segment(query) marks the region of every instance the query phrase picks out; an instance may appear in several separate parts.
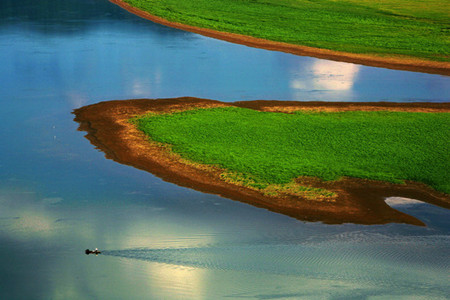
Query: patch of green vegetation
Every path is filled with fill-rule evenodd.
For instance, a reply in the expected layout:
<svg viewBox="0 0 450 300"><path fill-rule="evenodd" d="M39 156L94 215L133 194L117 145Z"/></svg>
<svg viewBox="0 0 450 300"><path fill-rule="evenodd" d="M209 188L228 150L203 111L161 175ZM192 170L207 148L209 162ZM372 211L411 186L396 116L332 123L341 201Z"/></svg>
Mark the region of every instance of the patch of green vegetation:
<svg viewBox="0 0 450 300"><path fill-rule="evenodd" d="M450 12L447 0L387 0L381 1L361 0L219 0L123 0L131 5L167 20L209 29L246 35L276 41L327 49L354 53L371 54L382 56L406 56L438 61L450 61L448 53L450 46Z"/></svg>
<svg viewBox="0 0 450 300"><path fill-rule="evenodd" d="M137 126L153 140L162 143L171 145L171 149L186 159L200 163L218 166L238 175L224 175L234 180L253 187L264 189L271 185L287 185L300 176L312 176L327 180L336 180L343 176L387 181L397 183L407 180L422 182L442 192L450 193L450 155L448 142L450 138L450 113L379 112L298 112L291 114L264 112L234 107L221 107L147 116L135 120Z"/></svg>

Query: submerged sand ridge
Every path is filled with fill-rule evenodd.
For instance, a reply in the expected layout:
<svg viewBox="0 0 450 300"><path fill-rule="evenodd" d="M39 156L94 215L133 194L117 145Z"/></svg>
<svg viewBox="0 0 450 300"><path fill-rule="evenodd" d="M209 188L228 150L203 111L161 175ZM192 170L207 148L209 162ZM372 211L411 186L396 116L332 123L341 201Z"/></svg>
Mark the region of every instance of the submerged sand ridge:
<svg viewBox="0 0 450 300"><path fill-rule="evenodd" d="M216 167L194 164L181 158L177 155L169 152L166 147L152 142L128 120L133 117L149 113L160 113L207 107L236 106L265 111L274 111L286 113L298 109L339 111L346 110L381 110L439 112L450 112L450 103L343 103L276 101L247 101L230 103L187 97L172 99L148 99L113 101L102 102L74 110L75 120L80 123L79 130L85 131L90 142L105 153L106 158L150 172L166 181L204 192L216 194L306 221L319 221L331 224L349 223L370 224L380 224L394 222L424 225L420 220L391 208L384 200L387 197L394 196L411 198L445 207L450 209L450 197L419 183L394 184L369 180L345 178L337 181L327 182L312 178L300 178L296 180L313 187L324 188L337 194L335 201L314 201L290 195L276 197L265 195L259 191L224 181L221 176L224 171Z"/></svg>

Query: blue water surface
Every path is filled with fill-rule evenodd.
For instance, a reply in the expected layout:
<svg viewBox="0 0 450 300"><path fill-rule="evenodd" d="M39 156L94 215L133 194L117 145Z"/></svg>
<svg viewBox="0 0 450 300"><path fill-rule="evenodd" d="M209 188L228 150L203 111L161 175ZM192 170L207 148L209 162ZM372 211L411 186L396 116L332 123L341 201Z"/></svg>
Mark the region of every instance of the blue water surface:
<svg viewBox="0 0 450 300"><path fill-rule="evenodd" d="M448 282L450 243L449 210L417 202L396 207L426 222L427 227L393 224L372 226L307 223L214 195L205 194L164 182L151 174L108 160L85 139L73 120L72 109L106 100L192 96L227 101L264 99L277 100L447 102L450 98L450 79L445 76L383 69L297 56L236 45L165 27L139 18L104 0L1 0L0 8L0 200L0 299L400 299L445 299L450 293ZM85 256L84 249L97 247L104 252L98 256Z"/></svg>

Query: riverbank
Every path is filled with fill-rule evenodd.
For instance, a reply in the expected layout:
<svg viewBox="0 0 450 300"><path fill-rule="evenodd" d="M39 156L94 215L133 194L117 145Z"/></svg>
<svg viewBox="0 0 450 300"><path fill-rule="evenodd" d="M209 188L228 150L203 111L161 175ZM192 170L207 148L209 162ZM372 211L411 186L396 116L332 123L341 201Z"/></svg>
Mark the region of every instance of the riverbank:
<svg viewBox="0 0 450 300"><path fill-rule="evenodd" d="M385 55L381 56L329 50L321 48L311 47L253 37L246 35L221 31L189 25L171 21L151 14L145 11L139 9L121 0L109 0L134 14L160 24L171 27L187 31L196 33L210 37L248 46L253 47L276 51L280 51L297 55L307 56L311 56L319 58L353 63L386 68L422 72L446 75L450 75L450 63L446 62L434 61L418 58L407 57L398 55Z"/></svg>
<svg viewBox="0 0 450 300"><path fill-rule="evenodd" d="M179 98L152 100L148 99L104 102L84 107L74 111L76 121L80 123L80 129L88 133L86 137L99 149L105 152L107 158L148 171L167 181L204 192L216 194L290 216L301 220L320 221L333 224L340 223L381 224L391 222L396 222L423 225L421 221L393 209L384 202L385 197L398 196L417 199L450 208L450 200L448 195L437 192L422 184L410 182L403 184L395 184L378 181L346 178L338 181L323 181L310 177L297 179L298 183L316 189L323 189L333 193L332 199L317 201L292 195L272 196L253 189L223 179L224 170L207 165L194 164L171 152L164 145L149 142L147 137L129 122L130 118L150 113L161 113L186 110L190 109L233 106L250 108L265 111L287 112L300 109L315 110L380 110L446 112L450 112L450 105L446 103L345 103L266 101L250 101L230 103L194 98Z"/></svg>

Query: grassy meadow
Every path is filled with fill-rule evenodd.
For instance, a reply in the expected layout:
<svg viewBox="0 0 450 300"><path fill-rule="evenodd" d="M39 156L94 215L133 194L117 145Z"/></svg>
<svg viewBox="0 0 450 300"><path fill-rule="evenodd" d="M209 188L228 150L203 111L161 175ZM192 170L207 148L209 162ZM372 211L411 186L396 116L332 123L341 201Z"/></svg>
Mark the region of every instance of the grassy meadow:
<svg viewBox="0 0 450 300"><path fill-rule="evenodd" d="M448 0L386 0L380 1L364 0L197 0L123 0L131 5L167 20L220 31L242 34L270 40L346 52L383 56L408 57L438 61L450 61L449 51L450 47L450 12Z"/></svg>
<svg viewBox="0 0 450 300"><path fill-rule="evenodd" d="M234 107L199 109L169 114L156 114L143 116L133 119L139 129L146 133L152 140L171 145L172 151L191 161L219 166L227 170L223 175L225 180L236 181L254 187L263 189L270 185L289 186L294 178L301 176L312 176L327 180L335 180L343 176L381 180L397 183L406 180L422 182L442 192L450 193L450 154L448 141L450 140L450 115L446 113L380 112L296 112L291 114L264 112Z"/></svg>

